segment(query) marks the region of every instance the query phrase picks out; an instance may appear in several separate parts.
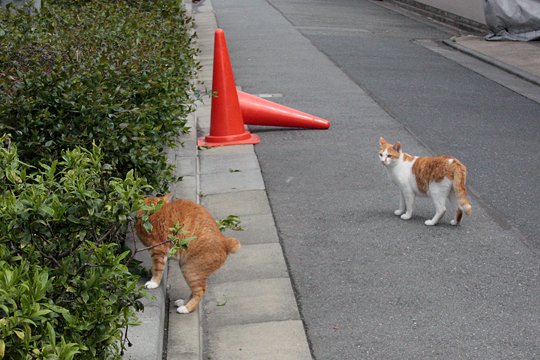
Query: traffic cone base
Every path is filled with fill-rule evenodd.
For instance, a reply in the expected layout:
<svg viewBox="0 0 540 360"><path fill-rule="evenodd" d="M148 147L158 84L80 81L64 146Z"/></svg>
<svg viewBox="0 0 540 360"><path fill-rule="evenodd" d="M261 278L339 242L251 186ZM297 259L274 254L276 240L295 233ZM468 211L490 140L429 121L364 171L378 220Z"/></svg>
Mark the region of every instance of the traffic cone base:
<svg viewBox="0 0 540 360"><path fill-rule="evenodd" d="M260 143L260 137L247 131L242 134L233 135L227 136L215 136L209 135L202 137L198 138L198 146L220 146L237 145L252 144L256 144Z"/></svg>

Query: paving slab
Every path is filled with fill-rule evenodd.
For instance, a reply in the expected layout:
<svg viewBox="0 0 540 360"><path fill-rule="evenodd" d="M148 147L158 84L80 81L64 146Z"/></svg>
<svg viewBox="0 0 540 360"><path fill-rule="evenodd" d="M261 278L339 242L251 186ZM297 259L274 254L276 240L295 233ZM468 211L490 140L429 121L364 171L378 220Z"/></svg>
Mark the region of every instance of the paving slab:
<svg viewBox="0 0 540 360"><path fill-rule="evenodd" d="M254 153L249 153L233 154L226 156L216 156L210 153L208 155L200 157L200 173L203 174L222 173L235 172L241 172L247 170L255 170L260 171L258 159Z"/></svg>
<svg viewBox="0 0 540 360"><path fill-rule="evenodd" d="M217 329L215 336L209 341L208 348L208 359L231 360L308 360L312 359L307 343L305 339L303 326L301 321L290 320L283 321L238 325L224 326Z"/></svg>
<svg viewBox="0 0 540 360"><path fill-rule="evenodd" d="M254 145L236 145L234 146L223 146L213 147L202 150L199 154L200 158L205 158L211 156L215 156L224 157L233 155L246 154L254 154ZM210 117L210 111L206 114ZM203 120L200 117L198 120L199 121Z"/></svg>
<svg viewBox="0 0 540 360"><path fill-rule="evenodd" d="M171 184L169 189L172 194L174 199L184 199L193 201L197 202L198 197L198 193L192 189L197 188L197 180L196 176L184 176L180 183Z"/></svg>
<svg viewBox="0 0 540 360"><path fill-rule="evenodd" d="M201 177L200 185L202 194L205 196L211 194L217 194L229 192L236 192L250 190L264 190L264 182L261 174L259 170L250 170L236 171L234 167L229 172L212 174L208 174L208 176Z"/></svg>
<svg viewBox="0 0 540 360"><path fill-rule="evenodd" d="M197 171L197 161L195 157L177 157L175 160L175 169L174 174L179 177L188 176L194 176Z"/></svg>
<svg viewBox="0 0 540 360"><path fill-rule="evenodd" d="M255 215L271 214L271 210L265 190L250 190L231 193L216 194L205 196L201 199L201 204L210 210L213 215L217 218L222 218L232 214L242 217L246 215L252 216Z"/></svg>
<svg viewBox="0 0 540 360"><path fill-rule="evenodd" d="M188 314L177 314L174 302L179 299L187 299L190 294L190 290L183 277L176 261L168 261L169 274L168 281L168 317L166 358L170 360L200 360L202 346L201 329L199 325L200 321L200 314L198 311Z"/></svg>
<svg viewBox="0 0 540 360"><path fill-rule="evenodd" d="M210 286L204 304L204 319L205 329L209 329L212 336L218 326L248 324L276 321L296 320L300 318L289 278L269 278L252 280L227 282Z"/></svg>
<svg viewBox="0 0 540 360"><path fill-rule="evenodd" d="M242 245L241 251L228 258L225 268L215 273L211 278L209 284L218 284L228 282L275 278L288 278L288 273L281 247L278 243L269 243L271 244Z"/></svg>

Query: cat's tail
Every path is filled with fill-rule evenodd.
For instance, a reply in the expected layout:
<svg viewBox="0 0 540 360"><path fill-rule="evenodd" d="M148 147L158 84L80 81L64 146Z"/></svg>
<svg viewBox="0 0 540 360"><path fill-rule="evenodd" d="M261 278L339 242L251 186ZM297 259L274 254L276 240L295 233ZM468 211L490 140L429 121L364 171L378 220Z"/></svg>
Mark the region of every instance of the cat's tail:
<svg viewBox="0 0 540 360"><path fill-rule="evenodd" d="M225 239L226 241L227 253L236 253L241 247L240 241L238 239L231 237L226 237Z"/></svg>
<svg viewBox="0 0 540 360"><path fill-rule="evenodd" d="M467 170L465 166L460 161L454 160L455 168L454 166L454 171L453 188L457 198L459 208L468 215L472 215L472 207L468 199L468 194L466 186L466 182Z"/></svg>

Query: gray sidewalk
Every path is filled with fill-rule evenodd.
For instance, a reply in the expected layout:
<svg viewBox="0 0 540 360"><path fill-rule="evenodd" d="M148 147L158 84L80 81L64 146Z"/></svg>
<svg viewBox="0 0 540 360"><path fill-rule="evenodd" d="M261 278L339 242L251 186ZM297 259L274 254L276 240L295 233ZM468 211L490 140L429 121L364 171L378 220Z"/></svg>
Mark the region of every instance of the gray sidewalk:
<svg viewBox="0 0 540 360"><path fill-rule="evenodd" d="M209 288L198 314L183 316L175 313L175 307L170 302L167 353L167 359L196 359L201 357L215 359L311 359L310 353L272 215L257 158L251 145L205 149L197 152L198 193L201 202L218 220L232 214L239 216L245 231L230 233L241 240L242 247L239 253L230 256L225 265L210 278ZM203 68L199 77L210 87L212 71L214 32L217 27L211 3L207 0L193 10L193 14L197 26L198 44L201 50L200 59ZM181 277L175 264L171 262L169 266L169 302L189 295L188 289L179 290L177 286ZM210 125L210 101L208 97L195 113L198 135L208 134ZM195 147L195 132L187 145ZM188 337L195 342L191 345L185 344ZM201 324L203 336L201 342L200 331Z"/></svg>
<svg viewBox="0 0 540 360"><path fill-rule="evenodd" d="M174 197L197 201L210 210L217 220L232 215L239 215L244 231L228 233L241 241L242 247L238 253L230 256L223 268L211 277L208 291L198 311L187 315L177 315L174 300L187 298L190 292L175 261L169 261L166 285L150 291L157 299L146 301L145 310L140 316L143 325L130 330L130 340L134 345L128 350L125 359L162 359L161 351L166 351L166 359L289 359L294 360L311 359L310 352L267 197L259 165L252 145L232 146L198 150L196 145L197 137L209 133L211 99L206 97L191 118L192 133L179 139L185 146L170 151L169 160L177 165L177 175L184 179L172 187ZM197 44L201 51L199 59L203 68L198 77L210 88L212 76L214 32L217 27L211 2L207 0L194 7L192 14L196 22ZM164 343L161 329L165 324L167 338Z"/></svg>
<svg viewBox="0 0 540 360"><path fill-rule="evenodd" d="M177 167L177 175L184 178L171 189L175 197L197 201L209 209L218 220L232 214L240 216L245 231L228 233L240 239L243 247L238 253L230 256L224 267L211 277L208 291L198 311L187 315L176 314L174 301L179 298L187 298L190 293L175 262L169 261L168 275L160 288L148 291L157 298L145 302L145 311L139 315L143 325L129 329L129 337L133 345L126 354L126 359L197 359L289 359L293 360L311 359L311 355L269 204L257 158L251 145L231 146L201 150L197 150L196 137L209 133L210 111L210 99L206 98L189 120L193 132L179 139L185 146L170 151L169 158ZM540 84L540 47L536 44L505 42L487 42L477 37L463 36L447 40L446 44L462 52L487 62L536 84ZM214 31L217 27L211 0L206 0L193 7L192 14L195 20L202 68L198 78L211 88ZM142 257L149 269L148 258ZM187 8L191 8L191 3L186 3ZM516 51L523 56L516 57Z"/></svg>

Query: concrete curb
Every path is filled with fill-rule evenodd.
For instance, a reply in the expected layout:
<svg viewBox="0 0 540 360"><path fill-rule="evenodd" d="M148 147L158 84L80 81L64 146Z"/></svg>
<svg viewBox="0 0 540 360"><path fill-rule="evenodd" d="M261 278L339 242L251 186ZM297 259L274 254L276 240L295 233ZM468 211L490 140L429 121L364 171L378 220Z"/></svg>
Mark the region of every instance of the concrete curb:
<svg viewBox="0 0 540 360"><path fill-rule="evenodd" d="M196 360L201 360L200 350L202 345L199 312L183 316L181 323L174 322L169 325L168 317L177 315L173 303L169 304L171 299L186 298L190 292L175 261L171 261L166 268L161 285L155 289L146 289L153 298L141 300L145 310L137 315L142 325L130 328L128 336L132 345L124 354L124 358L130 360L147 360L151 359L162 360L169 349L173 353L181 354L181 357L169 357L169 359ZM177 148L167 150L168 162L175 165L175 177L182 177L182 181L171 185L170 190L175 198L188 199L197 202L199 201L199 181L197 155L196 134L193 130L190 134L179 136L177 140ZM151 258L148 250L138 254L135 258L141 262L144 268L151 269ZM132 250L144 247L132 232L125 241ZM190 114L187 125L196 130L196 114ZM183 340L181 342L168 344L167 339L169 333ZM142 279L139 283L142 287L148 279Z"/></svg>
<svg viewBox="0 0 540 360"><path fill-rule="evenodd" d="M174 304L169 304L171 299L186 298L191 293L184 280L176 262L172 261L168 265L162 279L162 285L156 289L147 290L153 298L141 300L145 310L137 315L142 324L131 328L128 334L132 346L127 349L123 358L130 360L169 359L198 360L202 359L202 331L199 311L183 316L181 322L173 322L169 324L169 316L176 316ZM197 113L189 115L187 124L192 130L189 134L178 136L176 148L167 150L168 162L175 165L175 177L182 177L182 181L170 185L170 190L175 198L181 198L199 202L199 183L197 149ZM142 252L135 257L140 261L146 269L151 269L151 260L149 252ZM137 239L133 242L134 234L130 233L126 242L131 249L144 247ZM182 341L168 342L169 333ZM186 10L191 11L191 4L185 3ZM147 279L142 279L139 284L143 286ZM178 354L169 356L168 351L172 354Z"/></svg>
<svg viewBox="0 0 540 360"><path fill-rule="evenodd" d="M462 45L451 39L443 40L444 44L466 54L505 71L514 75L522 79L530 82L540 87L540 77L534 75L520 69L516 67L503 62L496 59L494 57L488 56L480 52L470 48Z"/></svg>
<svg viewBox="0 0 540 360"><path fill-rule="evenodd" d="M164 346L164 325L166 321L166 309L165 305L166 291L164 286L160 286L159 288L147 291L153 298L149 299L145 298L141 300L144 306L144 311L136 314L141 322L141 325L129 328L128 338L132 346L127 348L123 358L130 360L154 359L159 360L163 358L159 355L163 352ZM142 262L143 267L147 269L151 269L151 260L148 251L138 253L135 259ZM139 249L144 247L138 239L133 243L135 235L131 232L127 238L126 243L132 250ZM142 279L138 284L143 287L146 279ZM167 273L165 272L163 279L167 279Z"/></svg>

